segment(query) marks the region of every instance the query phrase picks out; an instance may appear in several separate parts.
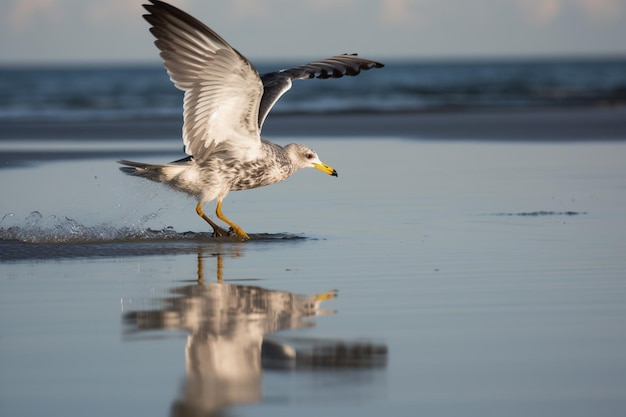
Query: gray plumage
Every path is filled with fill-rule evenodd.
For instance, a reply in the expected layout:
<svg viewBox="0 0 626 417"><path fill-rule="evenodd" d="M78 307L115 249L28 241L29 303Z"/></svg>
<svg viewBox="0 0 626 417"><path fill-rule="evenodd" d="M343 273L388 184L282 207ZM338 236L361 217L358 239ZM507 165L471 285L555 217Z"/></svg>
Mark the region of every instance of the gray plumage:
<svg viewBox="0 0 626 417"><path fill-rule="evenodd" d="M344 76L355 76L359 74L361 70L368 70L374 68L381 68L384 64L360 58L355 54L344 54L322 60L309 63L301 66L268 73L261 75L264 90L260 105L259 116L259 127L262 127L264 121L271 109L281 96L291 88L293 80L316 78L322 79L333 78L340 78Z"/></svg>
<svg viewBox="0 0 626 417"><path fill-rule="evenodd" d="M150 29L170 78L176 87L184 91L183 114L183 141L188 157L165 165L158 165L122 160L123 172L166 184L196 197L198 201L197 213L213 226L215 234L220 236L228 233L207 218L202 211L202 203L217 199L217 216L228 223L237 236L248 239L244 231L221 214L221 203L229 191L249 189L282 181L301 168L313 167L333 176L338 176L334 169L322 163L314 150L303 145L291 144L283 147L262 139L260 133L265 118L278 99L291 88L293 80L312 78L335 78L358 75L361 70L383 67L380 63L363 59L355 55L341 55L292 68L259 75L250 62L213 31L195 18L162 1L151 0L152 4L144 5L149 14L143 16L151 25Z"/></svg>

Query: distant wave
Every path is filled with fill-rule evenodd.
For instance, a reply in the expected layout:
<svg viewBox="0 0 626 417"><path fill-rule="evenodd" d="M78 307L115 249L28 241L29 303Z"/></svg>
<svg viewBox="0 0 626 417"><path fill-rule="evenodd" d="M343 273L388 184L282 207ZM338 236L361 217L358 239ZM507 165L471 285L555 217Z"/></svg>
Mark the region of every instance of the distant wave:
<svg viewBox="0 0 626 417"><path fill-rule="evenodd" d="M388 62L385 68L361 74L357 77L338 80L314 80L300 81L279 102L273 111L280 114L301 113L430 111L443 109L528 108L543 106L609 106L626 105L626 59L600 60L565 60L453 62ZM67 121L181 118L182 93L173 87L165 71L160 66L140 67L117 67L101 68L0 68L0 121L56 120ZM287 67L295 63L276 63L259 66L260 72Z"/></svg>

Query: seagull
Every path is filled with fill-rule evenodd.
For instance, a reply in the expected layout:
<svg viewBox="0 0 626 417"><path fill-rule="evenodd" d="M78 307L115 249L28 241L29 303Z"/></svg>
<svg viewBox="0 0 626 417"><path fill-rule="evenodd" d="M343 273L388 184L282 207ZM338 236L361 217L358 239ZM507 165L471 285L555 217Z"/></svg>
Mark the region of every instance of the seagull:
<svg viewBox="0 0 626 417"><path fill-rule="evenodd" d="M360 58L355 54L344 54L299 66L260 75L249 61L206 25L178 8L159 0L152 0L143 7L150 13L143 16L151 26L150 31L156 39L155 43L171 80L176 87L184 91L182 140L187 157L162 165L120 160L124 173L162 183L197 198L196 212L213 228L213 237L224 237L233 235L242 240L250 239L249 235L222 213L222 204L229 191L246 190L283 181L301 168L314 168L337 178L337 171L321 161L316 152L308 146L297 144L279 145L261 138L260 133L266 117L279 98L290 89L293 80L313 78L336 78L359 75L360 71L384 67L381 63ZM203 203L217 200L215 214L231 228L226 231L203 212Z"/></svg>

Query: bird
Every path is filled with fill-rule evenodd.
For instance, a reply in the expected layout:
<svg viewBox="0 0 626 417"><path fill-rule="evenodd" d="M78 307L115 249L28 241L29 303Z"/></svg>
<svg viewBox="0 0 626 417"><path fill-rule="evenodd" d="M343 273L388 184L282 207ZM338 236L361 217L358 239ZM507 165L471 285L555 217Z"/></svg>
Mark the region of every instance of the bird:
<svg viewBox="0 0 626 417"><path fill-rule="evenodd" d="M149 12L142 17L151 25L150 29L170 79L177 88L184 91L182 139L187 157L165 164L153 164L124 160L116 161L125 166L120 168L124 173L162 183L195 197L197 201L196 213L212 227L214 237L234 236L241 240L249 240L251 236L222 213L222 204L229 191L245 190L276 183L284 180L301 168L314 168L337 178L337 170L322 162L313 148L300 144L290 144L282 146L261 138L261 129L269 112L282 95L290 89L294 80L314 78L324 79L358 75L361 71L384 67L382 63L361 58L355 54L338 55L303 65L260 75L252 64L213 30L187 13L163 1L152 0L142 6ZM203 204L217 199L215 215L230 227L227 231L209 218L203 211Z"/></svg>

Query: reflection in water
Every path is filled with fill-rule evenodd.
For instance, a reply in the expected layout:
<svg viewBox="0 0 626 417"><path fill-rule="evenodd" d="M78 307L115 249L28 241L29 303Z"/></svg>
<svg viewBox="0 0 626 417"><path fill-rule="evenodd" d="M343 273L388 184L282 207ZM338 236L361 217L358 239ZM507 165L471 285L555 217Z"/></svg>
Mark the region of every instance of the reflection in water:
<svg viewBox="0 0 626 417"><path fill-rule="evenodd" d="M315 326L312 322L303 319L332 312L320 309L321 302L336 297L335 291L305 296L286 292L270 290L255 286L226 284L222 282L223 256L215 253L217 264L217 283L205 283L203 279L203 255L198 253L198 283L171 289L174 296L163 300L159 310L131 312L125 315L125 320L130 326L130 332L167 329L181 329L189 332L185 351L187 378L179 400L173 406L171 415L204 415L216 413L231 405L258 402L261 398L262 367L282 368L364 368L381 367L386 364L386 346L367 343L350 343L305 339L293 339L282 342L267 340L265 336L276 331Z"/></svg>

